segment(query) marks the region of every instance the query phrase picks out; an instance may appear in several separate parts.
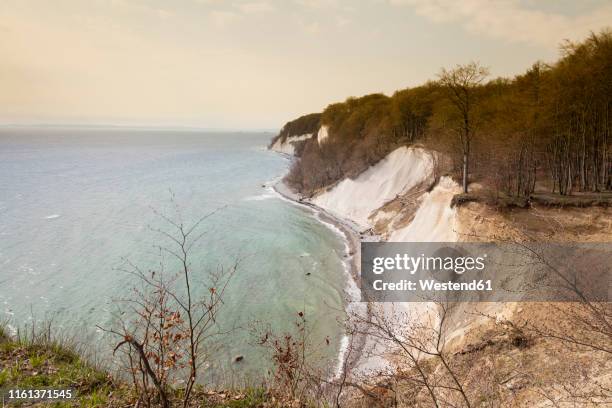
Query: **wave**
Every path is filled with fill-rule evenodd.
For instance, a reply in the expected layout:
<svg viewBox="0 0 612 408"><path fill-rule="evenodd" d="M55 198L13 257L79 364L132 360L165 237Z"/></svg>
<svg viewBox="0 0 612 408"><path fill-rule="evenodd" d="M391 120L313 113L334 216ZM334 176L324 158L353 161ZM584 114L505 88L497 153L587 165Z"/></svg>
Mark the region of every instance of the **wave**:
<svg viewBox="0 0 612 408"><path fill-rule="evenodd" d="M49 215L43 218L47 219L55 219L60 217L62 215L58 214L51 214L53 215Z"/></svg>
<svg viewBox="0 0 612 408"><path fill-rule="evenodd" d="M277 197L275 195L269 192L268 192L258 195L254 196L250 196L243 199L245 201L260 201L269 199Z"/></svg>
<svg viewBox="0 0 612 408"><path fill-rule="evenodd" d="M336 219L333 215L328 213L324 210L314 206L301 203L286 197L277 190L271 187L277 198L288 202L294 205L305 209L312 214L313 218L334 233L344 243L344 253L342 257L342 262L343 270L347 279L344 291L346 296L347 304L345 308L348 317L351 313L358 313L363 314L367 313L364 306L360 301L360 291L354 276L351 271L351 264L353 258L347 233L333 223L325 220L322 216L322 214L332 219ZM334 380L340 377L344 371L347 354L349 350L350 340L348 335L344 334L341 338L336 367L330 380ZM282 179L281 177L278 182Z"/></svg>
<svg viewBox="0 0 612 408"><path fill-rule="evenodd" d="M344 291L346 296L347 304L345 308L348 316L352 314L367 314L364 306L360 301L360 291L357 285L356 278L351 272L351 263L353 260L350 250L349 238L346 232L332 223L324 220L320 215L322 211L319 210L314 212L317 220L341 238L344 244L344 254L342 262L344 271L347 278ZM336 368L332 381L341 377L345 368L345 364L350 344L349 335L345 334L341 338Z"/></svg>
<svg viewBox="0 0 612 408"><path fill-rule="evenodd" d="M266 182L262 186L264 192L258 195L250 196L243 199L245 201L258 201L267 200L273 198L284 198L278 193L274 187L276 184L282 180L283 176L280 176Z"/></svg>
<svg viewBox="0 0 612 408"><path fill-rule="evenodd" d="M333 223L323 219L322 214L330 218L341 222L338 218L328 212L324 209L312 204L308 204L289 198L280 192L276 187L283 181L284 174L272 180L265 183L264 188L271 191L276 198L283 200L295 206L305 209L312 214L313 218L337 235L344 244L344 253L342 257L342 265L346 278L346 285L344 289L347 302L345 310L348 317L351 313L367 314L367 307L360 301L361 295L356 279L351 270L351 264L354 255L351 254L350 239L346 232ZM344 370L350 343L349 335L345 334L341 337L336 367L330 380L338 379L342 374Z"/></svg>

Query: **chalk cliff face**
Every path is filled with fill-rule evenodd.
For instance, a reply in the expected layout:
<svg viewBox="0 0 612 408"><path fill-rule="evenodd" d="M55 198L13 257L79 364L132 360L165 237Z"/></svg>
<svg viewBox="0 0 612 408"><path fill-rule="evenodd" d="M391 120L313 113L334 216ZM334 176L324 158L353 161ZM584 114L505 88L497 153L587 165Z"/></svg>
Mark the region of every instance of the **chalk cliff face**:
<svg viewBox="0 0 612 408"><path fill-rule="evenodd" d="M448 177L442 177L434 188L429 192L424 193L420 198L420 204L415 214L413 219L407 226L395 229L389 235L388 240L395 242L454 242L458 240L458 236L456 230L456 208L451 208L451 201L454 195L461 191L458 184Z"/></svg>
<svg viewBox="0 0 612 408"><path fill-rule="evenodd" d="M319 145L320 146L325 143L329 136L329 127L325 125L322 125L319 129L317 133L317 141Z"/></svg>
<svg viewBox="0 0 612 408"><path fill-rule="evenodd" d="M313 132L300 135L291 134L287 134L283 137L279 136L272 141L274 142L270 145L270 149L285 154L295 156L297 153L297 149L302 143L311 138L315 137L317 143L320 147L329 139L329 126L323 125L316 128Z"/></svg>
<svg viewBox="0 0 612 408"><path fill-rule="evenodd" d="M314 134L306 134L302 135L287 136L284 140L279 138L271 145L270 149L283 154L292 155L292 156L296 154L296 147L301 143L311 138Z"/></svg>
<svg viewBox="0 0 612 408"><path fill-rule="evenodd" d="M433 171L433 156L423 149L415 148L401 147L393 151L382 160L361 174L354 180L345 178L328 191L315 196L312 200L314 204L342 218L350 219L363 229L367 229L373 226L370 216L386 203L404 194L427 179Z"/></svg>
<svg viewBox="0 0 612 408"><path fill-rule="evenodd" d="M299 153L299 148L308 140L315 136L318 138L319 129L321 128L320 123L321 114L317 113L302 116L292 121L286 123L276 137L272 139L269 148L277 152L294 156Z"/></svg>
<svg viewBox="0 0 612 408"><path fill-rule="evenodd" d="M355 178L346 177L326 189L320 191L308 200L313 204L340 218L350 221L361 231L372 230L384 240L403 242L416 241L455 241L457 237L455 231L455 221L456 211L450 205L453 196L459 192L459 186L451 179L445 176L438 180L435 177L437 154L421 147L411 147L403 146L393 150L377 163L369 167ZM317 123L308 115L287 124L270 146L271 150L290 155L298 155L300 146L311 139L320 146L330 142L334 138L328 126ZM308 127L311 132L303 134L289 133Z"/></svg>

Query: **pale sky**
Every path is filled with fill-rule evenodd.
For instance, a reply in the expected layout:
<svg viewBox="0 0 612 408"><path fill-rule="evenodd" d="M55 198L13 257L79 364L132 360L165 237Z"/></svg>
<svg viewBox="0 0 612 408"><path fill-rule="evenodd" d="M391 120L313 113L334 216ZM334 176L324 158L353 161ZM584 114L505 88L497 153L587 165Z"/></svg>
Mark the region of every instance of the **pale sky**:
<svg viewBox="0 0 612 408"><path fill-rule="evenodd" d="M330 103L373 92L388 93L435 78L440 68L476 60L489 67L493 76L505 76L520 73L537 60L554 61L558 56L558 44L564 39L578 40L612 23L612 1L580 0L173 0L0 0L0 124L16 123L113 124L164 126L177 125L232 129L273 129L300 115L321 110Z"/></svg>

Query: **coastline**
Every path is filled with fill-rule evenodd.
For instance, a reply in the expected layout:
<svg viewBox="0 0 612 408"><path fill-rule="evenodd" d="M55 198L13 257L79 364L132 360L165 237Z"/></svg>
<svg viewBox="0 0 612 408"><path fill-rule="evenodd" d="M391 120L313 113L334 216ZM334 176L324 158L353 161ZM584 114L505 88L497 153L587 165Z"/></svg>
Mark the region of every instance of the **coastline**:
<svg viewBox="0 0 612 408"><path fill-rule="evenodd" d="M357 296L349 298L346 310L348 317L358 315L360 320L371 320L377 310L390 320L396 319L396 310L400 313L418 313L417 309L409 304L398 302L382 305L371 302L366 298L362 301L359 291L360 281L360 242L380 241L407 242L453 242L457 240L455 229L455 211L450 205L458 185L446 176L434 181L428 189L422 189L423 181L412 173L416 172L433 174L433 166L426 165L434 160L428 159L433 156L422 149L412 150L402 150L398 148L386 158L369 169L365 181L356 178L339 190L331 200L329 196L334 194L326 191L328 197L322 201L316 198L307 198L292 190L280 177L270 184L275 192L284 199L313 211L316 218L343 236L347 245L347 269L356 288ZM396 349L390 344L385 344L373 336L361 335L357 342L359 356L351 354L356 349L354 336L350 354L349 371L354 375L366 375L389 368L393 363L393 355ZM385 214L385 206L404 194L408 194L414 205L405 208L400 200L401 207L389 210L392 218L406 210L411 214L409 221L399 225L386 225L385 236L373 234L373 229L365 229L357 220L367 211ZM379 203L368 202L369 206L355 206L355 200L373 196L391 199L379 207ZM281 153L282 157L292 161L294 157ZM382 183L381 180L392 181L393 188L389 189L389 183ZM410 165L406 165L406 159L412 159ZM348 337L342 341L348 346ZM343 367L343 356L339 365ZM356 303L363 309L357 309Z"/></svg>
<svg viewBox="0 0 612 408"><path fill-rule="evenodd" d="M270 187L280 196L296 205L305 207L314 212L315 218L343 237L346 246L346 250L344 262L346 271L349 276L346 289L347 299L346 310L347 314L353 312L355 307L365 307L366 316L369 320L371 313L371 306L369 302L361 302L359 289L360 285L360 248L361 238L356 226L347 220L335 216L324 209L304 199L285 184L282 178L272 183ZM352 347L353 358L346 364L346 354L348 350L348 338L345 334L341 341L337 367L333 379L340 377L344 371L351 373L362 361L361 354L367 343L367 334L357 334Z"/></svg>
<svg viewBox="0 0 612 408"><path fill-rule="evenodd" d="M286 185L282 179L271 186L273 190L284 198L294 203L311 209L321 216L321 221L331 224L335 228L339 230L344 236L349 249L348 253L350 266L349 271L358 287L360 275L358 267L359 263L360 235L355 226L348 221L335 216L324 209L302 198L299 194L292 191L290 187Z"/></svg>

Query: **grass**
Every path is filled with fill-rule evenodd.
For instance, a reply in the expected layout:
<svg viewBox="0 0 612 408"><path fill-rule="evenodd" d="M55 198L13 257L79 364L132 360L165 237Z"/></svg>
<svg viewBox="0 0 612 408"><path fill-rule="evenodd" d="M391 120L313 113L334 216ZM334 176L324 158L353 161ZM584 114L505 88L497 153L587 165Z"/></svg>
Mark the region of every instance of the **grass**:
<svg viewBox="0 0 612 408"><path fill-rule="evenodd" d="M45 344L29 343L22 341L11 340L4 336L0 339L0 388L40 388L44 387L61 388L71 388L77 391L77 398L69 402L46 404L41 403L37 406L108 406L110 391L121 391L122 387L115 383L108 374L92 366L68 348L59 344Z"/></svg>
<svg viewBox="0 0 612 408"><path fill-rule="evenodd" d="M66 343L51 341L47 338L29 339L10 339L0 324L0 389L5 390L9 388L71 388L76 391L77 398L69 401L41 402L32 404L14 403L10 406L57 407L116 407L133 406L138 398L131 385L113 378L108 372L95 367L80 356L74 347ZM193 402L196 406L208 408L249 408L262 407L270 399L264 388L253 387L232 391L207 391L199 387L194 393ZM179 402L181 390L172 390L173 406L183 406Z"/></svg>

